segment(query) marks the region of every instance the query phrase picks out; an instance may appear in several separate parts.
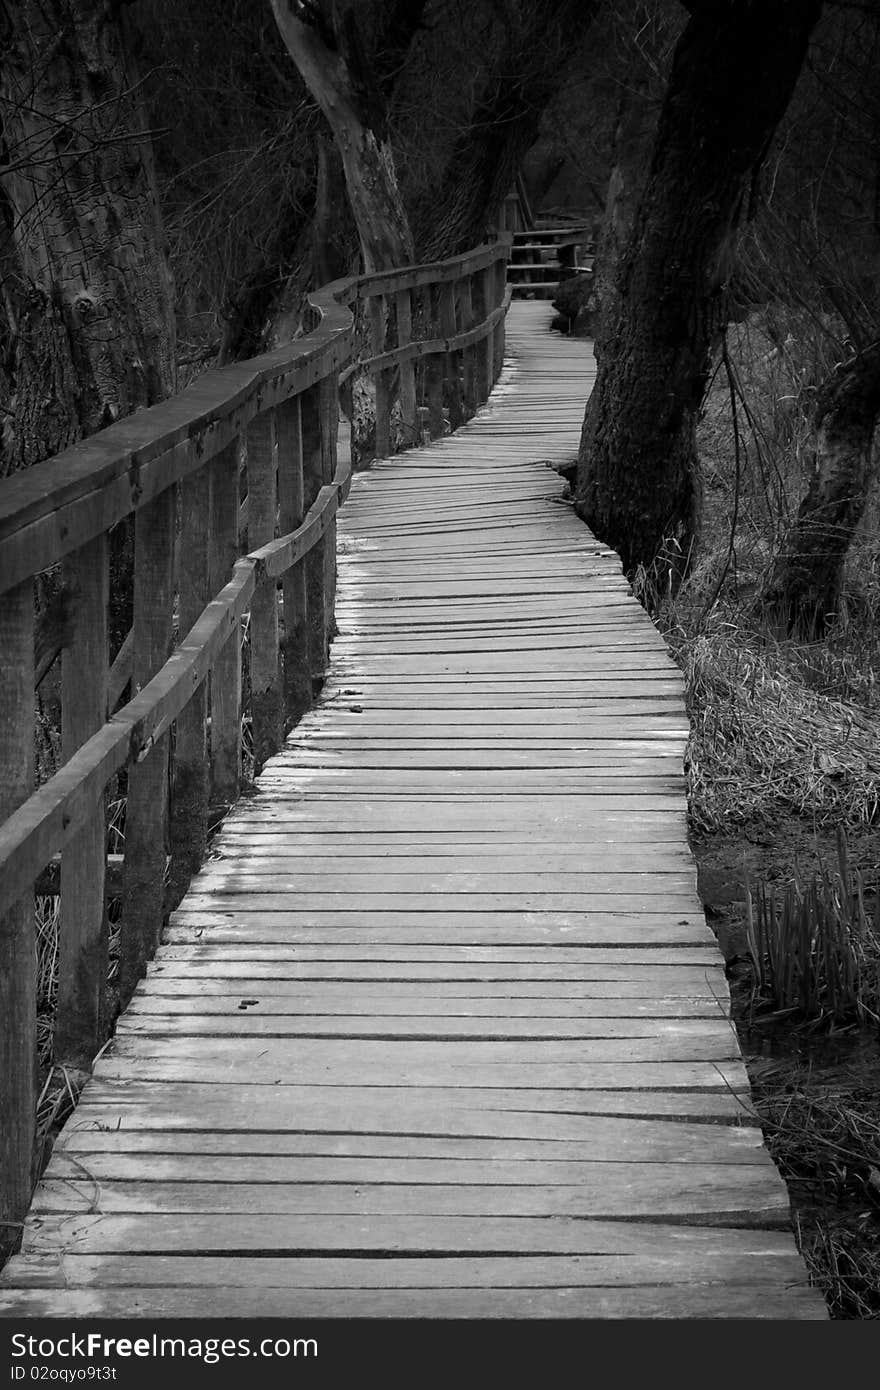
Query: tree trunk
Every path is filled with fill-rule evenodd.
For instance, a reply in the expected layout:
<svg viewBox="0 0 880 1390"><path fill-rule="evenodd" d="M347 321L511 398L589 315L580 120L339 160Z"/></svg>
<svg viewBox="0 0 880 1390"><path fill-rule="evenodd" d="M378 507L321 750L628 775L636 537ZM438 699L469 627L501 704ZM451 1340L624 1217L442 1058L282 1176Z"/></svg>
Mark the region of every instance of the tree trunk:
<svg viewBox="0 0 880 1390"><path fill-rule="evenodd" d="M412 264L414 256L412 235L398 185L384 106L377 91L371 91L372 104L364 98L364 92L337 41L338 35L320 30L317 24L307 23L293 14L289 0L271 0L274 16L285 43L303 79L331 126L342 160L349 200L358 230L366 273Z"/></svg>
<svg viewBox="0 0 880 1390"><path fill-rule="evenodd" d="M312 251L316 284L321 285L342 277L348 273L356 252L350 218L341 216L341 210L345 208L345 185L344 172L338 149L332 141L321 136L318 141L317 177L314 216L311 229Z"/></svg>
<svg viewBox="0 0 880 1390"><path fill-rule="evenodd" d="M704 395L713 344L726 323L728 285L734 262L737 231L750 189L794 86L822 0L808 0L795 7L782 0L690 0L691 17L676 48L649 171L630 240L617 271L610 308L598 346L599 373L586 412L579 454L577 509L599 537L619 551L626 570L653 563L667 546L684 565L695 530L695 422Z"/></svg>
<svg viewBox="0 0 880 1390"><path fill-rule="evenodd" d="M875 342L842 367L822 386L817 399L814 475L761 600L764 610L778 614L791 634L807 638L821 636L836 610L845 558L856 527L863 516L872 480L872 444L880 408L880 341Z"/></svg>
<svg viewBox="0 0 880 1390"><path fill-rule="evenodd" d="M19 279L13 291L18 313L12 428L8 430L5 472L29 466L137 408L162 399L174 388L174 322L172 293L154 184L151 150L137 82L124 48L116 11L99 0L15 0L7 6L12 22L0 77L4 143L8 158L0 180L9 208Z"/></svg>
<svg viewBox="0 0 880 1390"><path fill-rule="evenodd" d="M612 59L607 73L617 93L610 135L610 165L604 191L594 189L594 197L603 205L588 299L585 306L583 330L601 344L615 313L615 289L621 260L630 242L651 161L661 107L676 42L684 27L684 17L677 8L662 5L661 0L628 0L617 7L611 22Z"/></svg>
<svg viewBox="0 0 880 1390"><path fill-rule="evenodd" d="M592 22L598 6L595 0L538 0L522 7L504 46L491 65L469 123L454 144L438 187L432 189L430 200L414 216L420 260L441 259L467 250L484 239L488 230L497 223L499 211L537 137L543 113L560 88L566 61L575 55Z"/></svg>

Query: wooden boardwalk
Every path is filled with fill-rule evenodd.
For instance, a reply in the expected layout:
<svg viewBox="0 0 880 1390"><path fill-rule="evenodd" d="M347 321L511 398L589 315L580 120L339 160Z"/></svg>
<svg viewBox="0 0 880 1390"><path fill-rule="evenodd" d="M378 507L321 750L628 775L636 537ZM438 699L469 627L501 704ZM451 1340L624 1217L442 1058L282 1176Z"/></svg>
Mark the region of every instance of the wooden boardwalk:
<svg viewBox="0 0 880 1390"><path fill-rule="evenodd" d="M547 303L516 302L508 324L512 359L489 406L455 436L386 461L356 478L340 527L339 630L324 696L228 819L60 1140L35 1198L22 1249L0 1278L0 1308L7 1315L503 1317L826 1317L790 1235L788 1195L749 1116L747 1079L730 1022L722 960L700 909L686 836L682 760L686 731L680 680L656 631L627 590L618 560L575 519L551 463L574 456L592 364L586 345L549 335Z"/></svg>

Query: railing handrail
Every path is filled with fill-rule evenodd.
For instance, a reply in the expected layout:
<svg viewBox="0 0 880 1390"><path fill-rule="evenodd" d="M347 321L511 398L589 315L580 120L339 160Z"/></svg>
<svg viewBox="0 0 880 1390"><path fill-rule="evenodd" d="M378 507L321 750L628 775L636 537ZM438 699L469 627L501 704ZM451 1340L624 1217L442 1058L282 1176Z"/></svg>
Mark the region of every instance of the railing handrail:
<svg viewBox="0 0 880 1390"><path fill-rule="evenodd" d="M255 415L304 390L347 362L354 323L350 307L358 298L378 296L435 283L447 283L491 265L508 252L508 236L449 260L337 280L309 294L309 303L322 319L309 334L244 362L210 370L173 397L119 420L51 457L0 482L0 593L44 570L142 506L173 483L198 470L237 436ZM451 350L443 341L411 345L413 356ZM352 363L348 370L379 365L375 359ZM99 515L93 507L97 491L103 494Z"/></svg>
<svg viewBox="0 0 880 1390"><path fill-rule="evenodd" d="M4 1125L0 1132L0 1247L21 1220L30 1200L35 1106L34 894L43 871L60 849L61 924L53 1060L68 1069L88 1071L109 1029L106 790L114 775L127 768L123 911L116 985L117 1006L124 1008L158 943L167 909L179 902L205 854L211 801L229 806L241 791L243 617L249 614L249 711L256 769L277 751L285 733L310 706L324 676L333 626L336 567L335 517L351 483L351 461L338 459L339 387L355 343L357 302L370 344L347 369L368 371L376 384L375 455L391 453L392 407L398 401L403 443L418 439L424 415L431 438L455 428L487 399L502 362L509 236L446 261L338 280L308 297L318 326L281 349L206 374L177 396L127 418L0 485L0 672L4 705L0 727L0 1045ZM52 650L61 653L61 766L34 791L34 578L60 563L65 613ZM133 516L133 626L110 667L108 628L111 527ZM130 676L132 698L114 714L110 698L121 696ZM249 553L240 558L240 530L245 509Z"/></svg>
<svg viewBox="0 0 880 1390"><path fill-rule="evenodd" d="M444 261L337 280L309 294L309 303L322 319L316 329L282 348L208 373L175 397L139 412L0 484L0 593L41 572L206 463L233 441L256 415L311 386L340 367L350 353L354 321L350 306L357 300L453 281L491 267L508 254L511 237L505 234L497 241ZM24 893L48 860L76 834L98 782L104 786L125 763L139 760L166 731L210 669L211 660L247 606L262 575L277 578L318 542L349 491L351 469L341 464L331 483L322 488L297 529L256 549L236 563L233 578L210 600L191 629L150 681L0 825L0 916ZM446 338L418 340L350 364L349 369L374 371L414 357L448 353L468 347L492 331L507 311L503 303L473 328ZM110 490L112 506L104 499L93 524L74 526L70 520L79 501L93 502L98 489ZM56 493L44 492L55 477Z"/></svg>

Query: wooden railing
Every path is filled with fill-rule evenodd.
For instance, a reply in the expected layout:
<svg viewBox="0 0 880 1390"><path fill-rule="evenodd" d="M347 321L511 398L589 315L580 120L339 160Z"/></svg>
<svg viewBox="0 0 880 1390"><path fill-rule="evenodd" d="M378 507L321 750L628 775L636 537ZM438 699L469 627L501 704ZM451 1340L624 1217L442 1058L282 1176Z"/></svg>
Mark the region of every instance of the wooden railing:
<svg viewBox="0 0 880 1390"><path fill-rule="evenodd" d="M86 1071L109 1032L106 795L108 784L125 769L127 784L121 913L116 1009L124 1007L159 942L164 916L180 900L205 853L210 806L235 802L240 790L243 699L249 704L255 770L259 770L311 703L322 678L332 634L335 579L335 516L350 487L350 465L337 454L340 391L349 400L353 373L368 370L376 387L376 457L389 454L393 412L405 443L458 426L486 399L503 363L507 237L450 261L335 282L309 298L317 324L308 335L273 353L206 374L178 396L113 425L47 461L0 483L0 1223L13 1234L29 1203L33 1176L36 1046L34 893L50 879L60 892L59 964L53 1059L64 1067ZM61 761L56 773L34 791L35 579L60 565L66 612L61 659ZM133 626L112 668L108 652L108 533L130 516L134 527ZM250 693L242 695L242 634L247 617ZM355 352L355 318L369 324L370 350ZM132 698L114 713L114 706L130 680ZM247 554L240 556L241 517L246 517Z"/></svg>

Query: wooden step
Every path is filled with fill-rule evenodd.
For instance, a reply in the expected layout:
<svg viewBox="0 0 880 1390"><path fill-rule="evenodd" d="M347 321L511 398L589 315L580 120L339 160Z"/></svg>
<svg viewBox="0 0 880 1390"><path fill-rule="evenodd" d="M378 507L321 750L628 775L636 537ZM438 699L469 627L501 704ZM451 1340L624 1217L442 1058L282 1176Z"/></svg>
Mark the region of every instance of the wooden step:
<svg viewBox="0 0 880 1390"><path fill-rule="evenodd" d="M547 298L552 297L559 288L559 281L548 281L546 282L518 282L511 285L512 294L514 298L530 297Z"/></svg>

